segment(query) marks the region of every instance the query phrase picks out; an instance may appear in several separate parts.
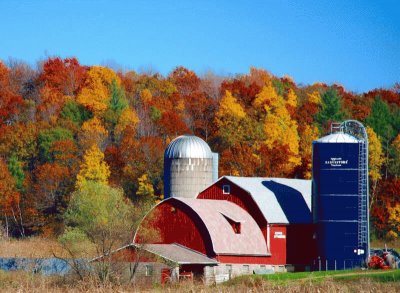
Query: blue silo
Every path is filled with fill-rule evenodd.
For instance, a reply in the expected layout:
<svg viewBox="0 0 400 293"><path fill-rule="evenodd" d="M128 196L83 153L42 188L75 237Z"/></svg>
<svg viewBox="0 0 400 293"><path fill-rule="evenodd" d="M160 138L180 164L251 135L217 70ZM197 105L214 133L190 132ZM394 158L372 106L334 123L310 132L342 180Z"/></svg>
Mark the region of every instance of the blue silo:
<svg viewBox="0 0 400 293"><path fill-rule="evenodd" d="M363 266L369 254L368 177L368 141L364 127L357 121L350 120L341 124L338 131L313 142L313 173L312 184L313 218L316 225L317 255L318 257L315 262L316 269L322 270L349 269Z"/></svg>

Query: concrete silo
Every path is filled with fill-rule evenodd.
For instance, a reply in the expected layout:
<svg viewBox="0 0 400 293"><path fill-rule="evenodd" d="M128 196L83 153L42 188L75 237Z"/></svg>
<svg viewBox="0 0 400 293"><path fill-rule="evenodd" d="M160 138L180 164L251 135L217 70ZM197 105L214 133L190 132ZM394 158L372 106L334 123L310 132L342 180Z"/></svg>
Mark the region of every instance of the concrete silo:
<svg viewBox="0 0 400 293"><path fill-rule="evenodd" d="M218 164L213 164L213 158L218 158L211 150L207 143L199 137L188 135L183 135L174 139L167 147L164 154L164 198L175 197L195 198L198 194L201 191L213 183L213 177L215 177L215 168L218 168Z"/></svg>
<svg viewBox="0 0 400 293"><path fill-rule="evenodd" d="M337 126L337 129L330 134L313 142L313 163L312 196L313 215L316 226L316 237L318 258L314 264L321 270L346 269L363 266L369 254L369 223L368 200L368 141L365 129L359 121L349 120Z"/></svg>

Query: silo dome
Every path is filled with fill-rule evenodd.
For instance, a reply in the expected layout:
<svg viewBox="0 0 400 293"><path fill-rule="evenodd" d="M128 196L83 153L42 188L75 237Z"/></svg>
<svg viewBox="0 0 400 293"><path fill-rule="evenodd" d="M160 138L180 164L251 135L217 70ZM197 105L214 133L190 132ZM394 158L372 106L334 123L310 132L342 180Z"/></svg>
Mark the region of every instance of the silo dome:
<svg viewBox="0 0 400 293"><path fill-rule="evenodd" d="M178 137L171 141L171 142L168 146L165 151L164 157L169 159L186 158L201 158L205 159L208 158L212 158L212 152L209 146L205 141L200 138L196 136L190 135L183 135Z"/></svg>
<svg viewBox="0 0 400 293"><path fill-rule="evenodd" d="M211 149L205 141L198 137L191 135L183 135L174 139L167 147L164 154L164 198L175 197L195 198L200 192L213 183L213 161L218 160L218 156L212 153Z"/></svg>
<svg viewBox="0 0 400 293"><path fill-rule="evenodd" d="M360 141L355 137L346 133L340 132L336 132L338 133L333 133L316 140L317 143L357 143Z"/></svg>

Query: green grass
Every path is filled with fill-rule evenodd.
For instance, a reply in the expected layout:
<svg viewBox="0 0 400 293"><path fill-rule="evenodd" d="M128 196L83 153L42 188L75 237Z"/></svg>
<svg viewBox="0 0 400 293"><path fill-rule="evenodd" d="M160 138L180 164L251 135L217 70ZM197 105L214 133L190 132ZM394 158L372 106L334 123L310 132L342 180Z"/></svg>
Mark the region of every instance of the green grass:
<svg viewBox="0 0 400 293"><path fill-rule="evenodd" d="M372 272L368 272L363 274L357 275L339 276L335 277L335 280L356 280L365 278L374 280L374 281L386 283L384 282L400 282L400 270L391 270L389 271L383 271L382 273Z"/></svg>
<svg viewBox="0 0 400 293"><path fill-rule="evenodd" d="M340 270L338 271L325 271L307 272L285 273L280 273L265 275L259 275L243 276L235 278L229 281L227 285L230 286L244 282L246 283L248 278L250 278L257 282L257 281L264 280L276 285L284 285L296 282L308 282L319 283L329 279L335 282L346 281L352 281L366 279L370 279L374 281L383 283L388 282L400 282L400 270L394 270L384 271L378 270L374 271L370 270Z"/></svg>

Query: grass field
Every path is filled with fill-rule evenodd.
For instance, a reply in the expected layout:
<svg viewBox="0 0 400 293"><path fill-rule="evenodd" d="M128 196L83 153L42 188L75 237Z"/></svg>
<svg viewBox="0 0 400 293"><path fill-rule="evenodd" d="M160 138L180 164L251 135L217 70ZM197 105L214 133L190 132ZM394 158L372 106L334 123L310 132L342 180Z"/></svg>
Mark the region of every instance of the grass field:
<svg viewBox="0 0 400 293"><path fill-rule="evenodd" d="M208 286L199 283L187 282L163 286L159 285L139 285L131 284L119 285L110 283L104 284L100 284L93 280L89 279L82 281L67 278L57 277L47 277L20 272L0 272L0 292L64 292L400 292L400 271L348 271L326 272L300 273L284 273L272 275L256 276L252 275L239 277L220 285Z"/></svg>
<svg viewBox="0 0 400 293"><path fill-rule="evenodd" d="M238 292L400 292L400 270L394 271L378 271L364 270L356 271L349 270L345 271L282 273L267 275L255 275L239 277L217 286L205 286L199 283L188 282L169 285L165 287L158 285L152 285L118 284L118 282L102 284L92 279L78 280L73 277L47 277L37 274L32 274L24 272L6 272L0 271L0 292L107 292ZM52 257L54 253L61 256L67 256L56 240L36 237L20 240L0 240L0 257ZM374 243L371 247L382 247L381 243ZM398 242L393 245L389 244L388 247L397 247Z"/></svg>

